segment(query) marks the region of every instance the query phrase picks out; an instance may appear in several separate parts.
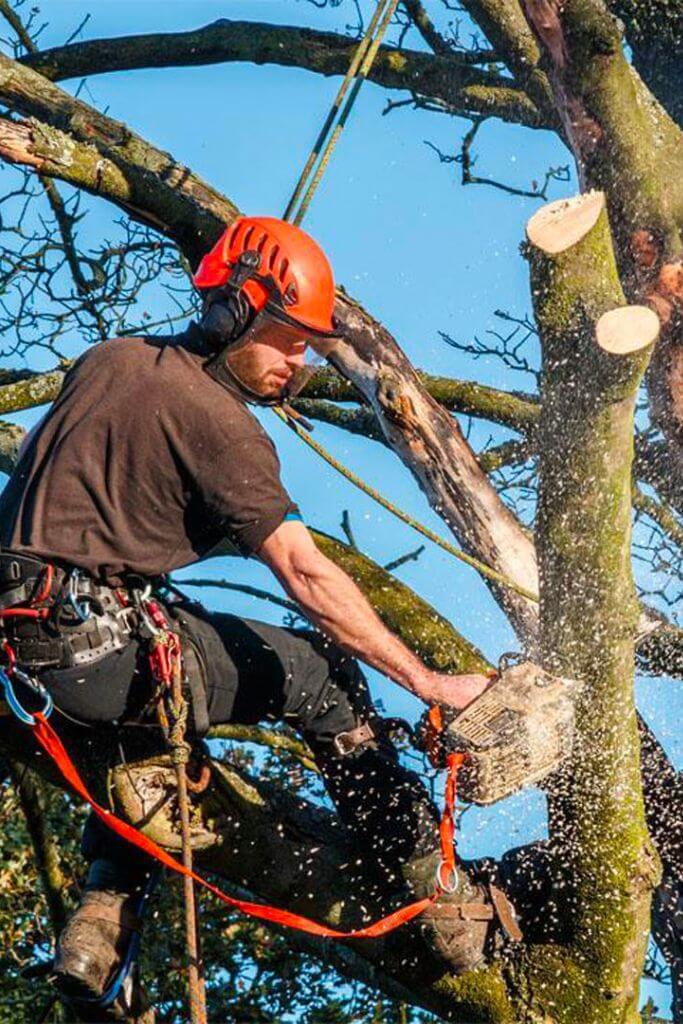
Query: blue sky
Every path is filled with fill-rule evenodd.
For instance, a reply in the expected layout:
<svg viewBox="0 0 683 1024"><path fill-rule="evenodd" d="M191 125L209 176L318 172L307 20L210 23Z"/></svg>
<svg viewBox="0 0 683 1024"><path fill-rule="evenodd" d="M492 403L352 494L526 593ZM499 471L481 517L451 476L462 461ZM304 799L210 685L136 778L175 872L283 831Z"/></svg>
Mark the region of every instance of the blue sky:
<svg viewBox="0 0 683 1024"><path fill-rule="evenodd" d="M439 330L465 341L502 327L493 314L498 308L520 316L530 311L527 269L518 251L526 222L540 203L481 186L461 187L458 166L441 164L426 140L445 152L455 153L469 122L407 107L382 116L388 98L405 98L367 83L304 225L328 251L338 280L393 332L416 366L431 372L478 380L500 387L533 390L534 380L507 370L498 359L486 358L475 361L443 343ZM295 69L229 64L205 67L150 70L93 77L81 95L193 168L247 212L280 215L339 83ZM308 2L264 0L249 3L199 0L51 0L41 15L51 21L40 40L41 46L62 44L89 11L93 15L82 33L85 38L196 28L222 17L303 25L339 31L355 20L353 4L320 9ZM349 509L358 545L380 563L415 547L421 540L315 459L267 412L262 416L279 449L285 482L310 524L338 535L342 509ZM431 545L418 562L405 565L398 575L443 613L493 660L516 645L508 625L475 573ZM477 139L477 173L526 189L550 167L570 163L569 153L554 135L488 121ZM314 436L404 508L447 536L446 531L396 457L376 444L317 425ZM460 848L468 855L494 854L543 834L543 800L531 791L491 809L474 809L465 815ZM655 680L638 681L639 706L679 767L683 758L676 727L681 708L679 684ZM201 572L277 589L264 568L232 561L210 563ZM280 622L278 611L253 599L204 591L206 604ZM416 717L421 706L397 688L373 675L372 686L390 713ZM106 205L87 197L89 236L106 231L112 214ZM477 423L470 434L477 448L508 435ZM575 180L551 185L549 199L575 192ZM430 3L435 19L447 17L441 4ZM413 31L405 45L424 48ZM654 997L664 1007L668 998L660 991ZM32 414L17 418L31 423Z"/></svg>

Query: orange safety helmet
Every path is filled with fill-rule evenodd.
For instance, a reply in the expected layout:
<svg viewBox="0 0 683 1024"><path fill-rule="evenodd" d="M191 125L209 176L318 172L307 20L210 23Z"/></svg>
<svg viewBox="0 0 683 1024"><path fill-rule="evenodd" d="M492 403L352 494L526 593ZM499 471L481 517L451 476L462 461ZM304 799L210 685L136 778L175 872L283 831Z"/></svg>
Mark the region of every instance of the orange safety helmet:
<svg viewBox="0 0 683 1024"><path fill-rule="evenodd" d="M274 217L245 217L235 220L203 258L193 279L197 289L221 288L231 284L244 294L256 314L266 308L276 316L323 336L332 336L336 333L333 318L335 291L332 269L323 251L313 239L298 227Z"/></svg>

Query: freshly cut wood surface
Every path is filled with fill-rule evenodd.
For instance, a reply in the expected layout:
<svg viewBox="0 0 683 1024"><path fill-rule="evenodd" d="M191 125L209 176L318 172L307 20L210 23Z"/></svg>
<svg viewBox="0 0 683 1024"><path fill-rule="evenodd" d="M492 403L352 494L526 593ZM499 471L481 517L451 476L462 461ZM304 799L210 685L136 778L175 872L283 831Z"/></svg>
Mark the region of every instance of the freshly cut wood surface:
<svg viewBox="0 0 683 1024"><path fill-rule="evenodd" d="M531 217L527 224L526 231L528 241L542 251L551 254L563 252L576 244L594 227L605 204L605 194L600 191L592 191L569 199L562 199L546 204Z"/></svg>
<svg viewBox="0 0 683 1024"><path fill-rule="evenodd" d="M660 329L660 320L648 306L633 305L613 309L602 315L596 325L596 339L599 346L606 352L617 355L625 355L640 351L656 342Z"/></svg>

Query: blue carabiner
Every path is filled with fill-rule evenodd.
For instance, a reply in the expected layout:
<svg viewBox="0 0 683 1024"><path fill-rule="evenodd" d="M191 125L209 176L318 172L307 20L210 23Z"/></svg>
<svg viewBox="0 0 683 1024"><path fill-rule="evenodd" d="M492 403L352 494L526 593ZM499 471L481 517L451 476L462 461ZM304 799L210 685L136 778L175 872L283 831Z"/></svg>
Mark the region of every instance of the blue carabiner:
<svg viewBox="0 0 683 1024"><path fill-rule="evenodd" d="M25 709L17 697L12 680L4 668L0 668L0 683L4 691L4 698L14 715L21 721L30 726L35 726L35 717ZM31 678L16 667L12 671L12 675L16 677L33 691L43 697L44 705L41 711L46 718L50 716L54 706L52 697L38 681Z"/></svg>

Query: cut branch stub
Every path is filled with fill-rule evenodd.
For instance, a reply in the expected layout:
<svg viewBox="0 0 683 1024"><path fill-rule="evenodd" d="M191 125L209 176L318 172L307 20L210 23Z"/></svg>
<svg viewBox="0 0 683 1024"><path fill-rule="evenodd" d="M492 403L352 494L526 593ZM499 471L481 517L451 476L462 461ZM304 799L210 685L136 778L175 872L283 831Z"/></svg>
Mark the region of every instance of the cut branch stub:
<svg viewBox="0 0 683 1024"><path fill-rule="evenodd" d="M660 326L659 318L649 307L635 305L622 307L606 312L596 323L596 340L601 349L610 354L624 356L638 353L654 344L659 336Z"/></svg>
<svg viewBox="0 0 683 1024"><path fill-rule="evenodd" d="M597 191L592 191L570 199L562 199L546 204L537 211L528 222L526 232L529 242L538 249L548 254L557 254L565 251L579 242L595 225L605 205L604 193Z"/></svg>

